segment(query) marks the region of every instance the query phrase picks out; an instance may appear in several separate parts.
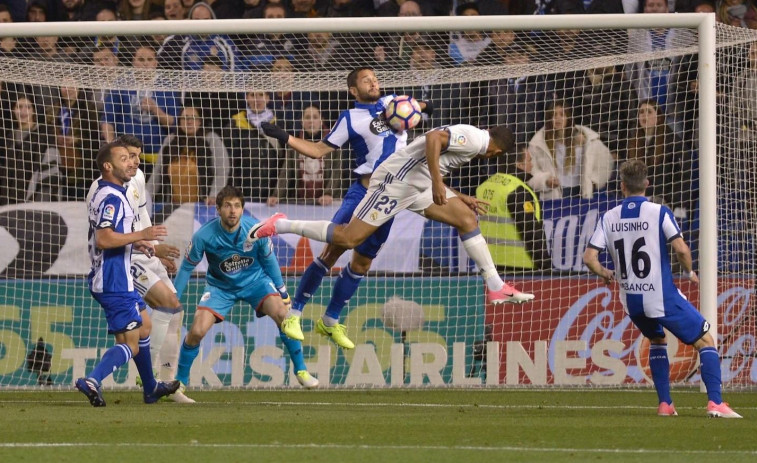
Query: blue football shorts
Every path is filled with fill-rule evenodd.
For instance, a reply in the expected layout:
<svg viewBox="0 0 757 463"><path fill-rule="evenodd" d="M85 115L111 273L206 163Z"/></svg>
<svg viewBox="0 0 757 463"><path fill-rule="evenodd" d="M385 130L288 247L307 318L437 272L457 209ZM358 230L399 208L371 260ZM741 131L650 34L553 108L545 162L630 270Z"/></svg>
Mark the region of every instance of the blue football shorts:
<svg viewBox="0 0 757 463"><path fill-rule="evenodd" d="M630 317L632 321L640 330L644 336L650 339L664 337L663 327L684 343L688 345L692 345L703 336L709 329L709 324L690 302L684 298L679 296L674 302L665 306L665 314L663 317L651 318L644 315L634 315Z"/></svg>
<svg viewBox="0 0 757 463"><path fill-rule="evenodd" d="M119 293L91 293L96 301L100 304L104 311L107 322L109 334L117 334L122 333L136 329L142 326L143 319L140 315L140 311L145 309L146 305L136 290L131 292Z"/></svg>

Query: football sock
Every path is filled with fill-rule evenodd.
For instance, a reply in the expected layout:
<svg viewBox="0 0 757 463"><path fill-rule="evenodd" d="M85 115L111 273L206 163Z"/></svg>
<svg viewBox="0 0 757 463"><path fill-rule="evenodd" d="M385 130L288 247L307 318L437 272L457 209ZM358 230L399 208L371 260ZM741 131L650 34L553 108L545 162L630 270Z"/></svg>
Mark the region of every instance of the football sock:
<svg viewBox="0 0 757 463"><path fill-rule="evenodd" d="M713 347L703 347L699 352L701 367L701 376L706 388L708 399L712 401L716 404L722 403L721 390L721 373L719 356L717 350Z"/></svg>
<svg viewBox="0 0 757 463"><path fill-rule="evenodd" d="M323 279L329 273L329 267L319 258L315 258L313 262L306 269L301 278L296 290L292 305L292 311L299 311L301 314L305 306L317 291L321 284Z"/></svg>
<svg viewBox="0 0 757 463"><path fill-rule="evenodd" d="M277 234L281 234L292 233L319 241L326 243L330 236L329 230L333 224L331 221L309 221L297 220L279 219L275 225Z"/></svg>
<svg viewBox="0 0 757 463"><path fill-rule="evenodd" d="M189 381L189 376L192 364L198 355L199 354L200 344L193 346L188 346L185 340L181 345L176 376L177 380L181 381L183 385L188 385Z"/></svg>
<svg viewBox="0 0 757 463"><path fill-rule="evenodd" d="M672 405L672 399L670 395L669 370L670 368L667 352L667 344L651 344L649 351L649 363L653 381L658 397L660 403L665 402Z"/></svg>
<svg viewBox="0 0 757 463"><path fill-rule="evenodd" d="M487 244L484 238L481 234L480 229L476 228L474 231L460 235L464 248L468 254L474 261L478 267L486 283L487 288L492 291L497 291L503 288L504 284L497 271Z"/></svg>
<svg viewBox="0 0 757 463"><path fill-rule="evenodd" d="M181 337L181 331L184 312L181 310L172 315L162 347L160 351L159 357L161 364L159 368L159 377L164 381L169 381L173 380L177 366Z"/></svg>
<svg viewBox="0 0 757 463"><path fill-rule="evenodd" d="M326 311L325 316L338 320L343 309L357 290L364 276L353 272L349 264L340 271L340 273L334 285L331 298Z"/></svg>
<svg viewBox="0 0 757 463"><path fill-rule="evenodd" d="M157 365L158 357L164 341L173 312L171 309L164 307L155 307L151 314L152 326L150 334L151 338L151 360L153 365Z"/></svg>
<svg viewBox="0 0 757 463"><path fill-rule="evenodd" d="M101 384L103 379L112 373L121 366L127 363L132 357L132 351L127 344L117 344L107 350L95 368L87 377L97 380L97 382Z"/></svg>
<svg viewBox="0 0 757 463"><path fill-rule="evenodd" d="M143 384L143 390L149 394L153 392L157 384L154 376L151 358L150 345L151 338L150 336L139 340L139 352L133 358Z"/></svg>
<svg viewBox="0 0 757 463"><path fill-rule="evenodd" d="M283 343L286 348L291 359L294 367L294 371L298 372L306 369L302 347L302 343L300 341L292 339L288 337L280 330L280 337Z"/></svg>

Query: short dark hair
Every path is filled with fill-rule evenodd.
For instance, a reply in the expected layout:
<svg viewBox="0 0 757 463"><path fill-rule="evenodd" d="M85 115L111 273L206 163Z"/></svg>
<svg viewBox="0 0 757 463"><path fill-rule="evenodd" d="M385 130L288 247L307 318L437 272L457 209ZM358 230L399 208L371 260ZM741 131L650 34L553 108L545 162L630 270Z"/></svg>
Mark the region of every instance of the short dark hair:
<svg viewBox="0 0 757 463"><path fill-rule="evenodd" d="M638 159L632 159L623 163L620 168L620 174L621 180L625 185L628 192L632 194L643 194L646 188L647 172L647 167L645 163Z"/></svg>
<svg viewBox="0 0 757 463"><path fill-rule="evenodd" d="M496 126L489 129L489 133L491 138L499 148L506 152L511 152L515 144L515 139L511 129L505 125L499 125L501 126Z"/></svg>
<svg viewBox="0 0 757 463"><path fill-rule="evenodd" d="M369 66L362 66L352 70L347 77L347 84L348 88L357 86L357 82L359 73L367 70L372 72L375 70Z"/></svg>
<svg viewBox="0 0 757 463"><path fill-rule="evenodd" d="M123 134L117 137L116 141L119 142L128 147L133 147L141 149L143 148L143 144L141 140L137 137L133 135L129 134Z"/></svg>
<svg viewBox="0 0 757 463"><path fill-rule="evenodd" d="M96 159L96 163L100 171L100 172L104 172L104 164L107 162L111 162L113 149L120 147L128 150L127 145L119 141L115 141L101 146L97 154Z"/></svg>
<svg viewBox="0 0 757 463"><path fill-rule="evenodd" d="M245 200L241 189L235 186L231 185L225 185L219 192L216 197L216 206L221 207L226 199L231 198L240 198L243 207L245 204Z"/></svg>

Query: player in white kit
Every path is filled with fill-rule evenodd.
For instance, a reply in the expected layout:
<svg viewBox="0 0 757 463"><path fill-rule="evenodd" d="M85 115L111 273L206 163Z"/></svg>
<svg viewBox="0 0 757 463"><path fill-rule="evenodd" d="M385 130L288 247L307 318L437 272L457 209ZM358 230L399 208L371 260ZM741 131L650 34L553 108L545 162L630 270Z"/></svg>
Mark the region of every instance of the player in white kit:
<svg viewBox="0 0 757 463"><path fill-rule="evenodd" d="M709 324L675 285L668 254L667 244L671 245L691 282L698 284L698 276L693 269L690 249L683 239L672 212L668 207L650 202L644 195L649 184L646 165L640 159L624 162L620 169L621 190L625 198L622 204L606 212L600 220L584 254L584 262L591 271L604 279L608 285L617 278L621 303L633 322L650 341L649 362L653 380L658 396L658 416L677 416L670 394L669 365L664 327L685 344L692 345L699 351L702 380L706 387L708 398L707 413L709 417L742 418L721 399L721 373L719 356L713 339L709 332ZM604 267L598 259L599 253L606 249L611 256L615 270Z"/></svg>
<svg viewBox="0 0 757 463"><path fill-rule="evenodd" d="M476 214L486 211L486 203L452 190L444 184L443 177L453 169L467 163L475 158L488 158L500 155L513 148L514 140L511 130L504 126L483 130L464 124L460 124L434 129L419 137L406 147L391 154L371 175L368 191L354 212L351 221L346 225L338 225L328 221L309 221L289 220L282 214L276 214L250 230L249 241L275 234L292 233L351 249L360 244L383 224L403 210L407 209L429 218L455 227L468 254L478 266L486 282L488 300L493 303L513 302L521 303L533 300L535 295L521 292L504 282L497 272L486 242L479 229Z"/></svg>
<svg viewBox="0 0 757 463"><path fill-rule="evenodd" d="M173 246L154 242L155 256L150 256L134 251L131 261L131 273L133 277L134 286L145 301L152 309L152 317L143 317L146 324L151 322L151 352L152 364L156 366L158 361L161 365L158 376L166 381L173 380L177 366L181 330L183 319L183 309L176 295L176 291L166 269L176 272L177 267L173 259L181 256L179 249ZM127 146L135 171L127 186L127 198L135 213L134 231L139 231L152 225L147 206L147 195L145 189L145 175L139 167L139 156L142 150L142 142L132 135L121 135L117 140ZM169 398L177 403L194 403L195 401L185 395L183 390L179 390ZM97 187L97 179L90 188L87 198L89 202Z"/></svg>

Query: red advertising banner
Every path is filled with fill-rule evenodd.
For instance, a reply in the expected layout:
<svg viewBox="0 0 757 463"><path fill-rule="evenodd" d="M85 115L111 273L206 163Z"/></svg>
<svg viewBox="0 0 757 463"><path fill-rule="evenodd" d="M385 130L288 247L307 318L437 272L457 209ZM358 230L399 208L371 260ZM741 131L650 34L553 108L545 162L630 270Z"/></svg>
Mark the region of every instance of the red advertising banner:
<svg viewBox="0 0 757 463"><path fill-rule="evenodd" d="M486 309L486 323L491 331L491 341L499 342L500 382L506 384L559 385L651 383L648 365L648 343L627 317L618 298L617 287L607 287L596 278L556 278L517 281L520 289L538 295L534 302L520 306L509 305L499 306L488 305ZM757 351L755 322L754 279L720 279L718 286L718 346L722 361L723 382L735 385L757 385L757 362L753 361ZM696 351L669 335L667 339L672 381L694 383L700 381L696 369L698 361ZM696 307L699 296L698 287L687 280L679 280L675 283Z"/></svg>

